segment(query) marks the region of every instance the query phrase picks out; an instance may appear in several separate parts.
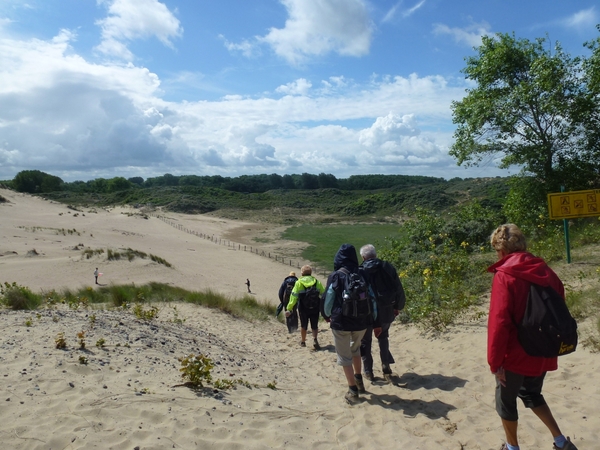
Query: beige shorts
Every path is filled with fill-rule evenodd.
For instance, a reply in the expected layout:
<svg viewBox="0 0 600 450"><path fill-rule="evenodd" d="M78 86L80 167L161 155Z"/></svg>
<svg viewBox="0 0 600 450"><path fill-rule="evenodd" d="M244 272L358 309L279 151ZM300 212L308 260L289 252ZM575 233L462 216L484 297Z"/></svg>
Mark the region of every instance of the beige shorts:
<svg viewBox="0 0 600 450"><path fill-rule="evenodd" d="M352 365L352 359L357 356L360 357L360 350L361 340L367 330L365 329L358 331L348 331L332 330L337 357L337 364L343 366L348 366Z"/></svg>

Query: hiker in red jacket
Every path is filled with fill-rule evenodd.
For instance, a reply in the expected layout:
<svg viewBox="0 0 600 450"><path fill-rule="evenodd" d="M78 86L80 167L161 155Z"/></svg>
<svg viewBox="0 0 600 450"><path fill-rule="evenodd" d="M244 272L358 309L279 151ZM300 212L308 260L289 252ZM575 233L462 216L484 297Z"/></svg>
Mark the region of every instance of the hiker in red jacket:
<svg viewBox="0 0 600 450"><path fill-rule="evenodd" d="M516 324L522 322L531 283L551 287L564 298L564 287L557 275L546 264L543 259L534 256L526 251L526 241L522 232L515 224L506 224L498 227L491 235L491 245L496 251L499 261L487 269L494 274L489 311L488 328L487 358L491 371L496 377L496 410L501 418L507 440L501 449L508 450L519 450L517 435L518 421L517 398L521 399L526 407L531 409L548 428L554 439L554 449L577 450L575 445L563 435L541 392L546 371L557 370L557 358L536 357L528 355L518 341Z"/></svg>

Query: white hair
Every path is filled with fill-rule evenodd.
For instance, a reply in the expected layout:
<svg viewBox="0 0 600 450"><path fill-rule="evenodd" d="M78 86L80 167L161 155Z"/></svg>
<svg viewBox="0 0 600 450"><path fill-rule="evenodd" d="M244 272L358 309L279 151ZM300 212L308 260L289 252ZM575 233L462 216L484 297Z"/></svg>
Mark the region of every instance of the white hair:
<svg viewBox="0 0 600 450"><path fill-rule="evenodd" d="M371 244L366 244L360 248L360 254L363 259L371 259L376 258L376 251L375 247Z"/></svg>

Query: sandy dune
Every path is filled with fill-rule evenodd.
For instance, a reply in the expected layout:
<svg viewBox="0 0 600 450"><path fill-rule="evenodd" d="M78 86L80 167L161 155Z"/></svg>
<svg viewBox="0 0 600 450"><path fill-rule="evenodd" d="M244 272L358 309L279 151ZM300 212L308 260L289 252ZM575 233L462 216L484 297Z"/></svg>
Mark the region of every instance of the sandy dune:
<svg viewBox="0 0 600 450"><path fill-rule="evenodd" d="M366 382L367 392L358 406L345 405L343 376L335 361L331 334L325 323L320 336L322 352L299 347L299 335L290 335L280 322L248 323L215 311L184 304L161 304L159 318L149 323L137 320L130 311L48 309L32 312L0 310L1 395L0 434L3 449L263 449L270 448L361 449L498 449L504 433L493 407L493 381L485 359L485 321L455 328L440 338L424 336L414 327L393 324L390 348L396 359L394 382ZM13 281L36 290L69 287L93 286L93 269L99 266L102 284L160 281L194 290L208 288L233 296L245 293L245 278L250 278L257 299L274 302L280 282L290 268L267 258L195 236L154 217L143 218L136 209L79 210L0 189L10 203L0 205L0 282ZM598 380L600 356L583 349L560 359L560 369L548 375L544 393L565 433L583 450L600 449L600 390ZM213 378L245 381L234 390L222 391L209 387L197 392L181 385L179 356L202 352L216 361ZM148 260L108 262L102 257L82 259L81 245L92 248L130 248L159 256L174 265L171 269ZM243 224L211 218L168 214L169 220L198 233L220 236ZM528 411L521 409L521 444L523 449L552 449L551 439L542 424ZM54 339L59 332L66 333L67 350L55 349ZM77 333L84 330L86 349L79 349ZM100 338L106 341L104 349L95 345Z"/></svg>

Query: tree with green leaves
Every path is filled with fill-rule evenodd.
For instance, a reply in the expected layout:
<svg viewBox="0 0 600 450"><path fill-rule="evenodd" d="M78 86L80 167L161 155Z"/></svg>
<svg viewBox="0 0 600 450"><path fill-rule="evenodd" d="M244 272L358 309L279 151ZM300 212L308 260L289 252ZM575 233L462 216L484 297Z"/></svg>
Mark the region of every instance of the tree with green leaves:
<svg viewBox="0 0 600 450"><path fill-rule="evenodd" d="M583 45L591 51L591 56L585 59L583 64L584 68L584 80L587 85L589 92L587 102L592 106L590 112L581 117L585 120L587 144L589 148L596 148L595 156L598 156L600 145L600 38L596 38L594 41L587 42ZM596 186L600 185L600 170L599 172L596 164L595 166ZM600 30L600 25L596 25L599 32Z"/></svg>
<svg viewBox="0 0 600 450"><path fill-rule="evenodd" d="M463 99L452 103L453 121L457 126L450 154L456 158L459 165L479 165L486 158L499 158L501 167L521 166L521 175L529 175L534 182L543 185L543 192L557 192L563 185L568 190L590 188L597 181L600 170L600 153L598 145L589 146L589 116L599 108L592 100L584 73L588 64L584 58L572 57L561 49L559 43L551 50L549 40L541 38L533 42L526 39L517 39L512 35L500 33L493 37L484 36L475 56L467 58L463 72L474 85Z"/></svg>
<svg viewBox="0 0 600 450"><path fill-rule="evenodd" d="M107 188L108 192L116 192L131 189L132 183L123 177L114 177L114 178L107 180Z"/></svg>
<svg viewBox="0 0 600 450"><path fill-rule="evenodd" d="M12 184L17 191L29 193L47 193L61 190L63 184L63 180L56 176L54 176L38 170L25 170L18 173L13 180Z"/></svg>

